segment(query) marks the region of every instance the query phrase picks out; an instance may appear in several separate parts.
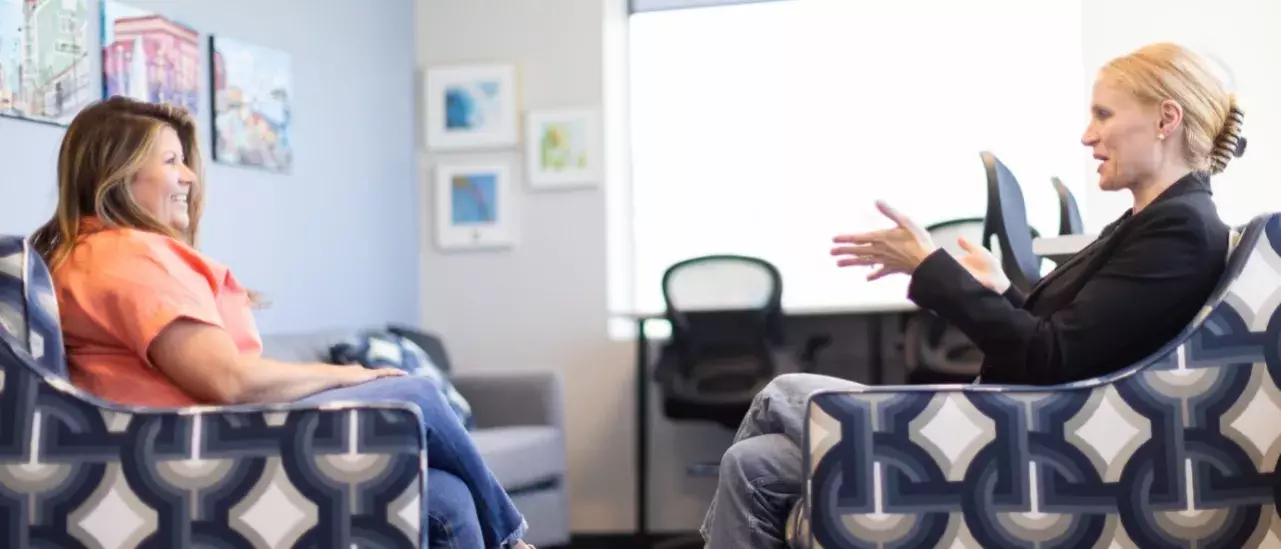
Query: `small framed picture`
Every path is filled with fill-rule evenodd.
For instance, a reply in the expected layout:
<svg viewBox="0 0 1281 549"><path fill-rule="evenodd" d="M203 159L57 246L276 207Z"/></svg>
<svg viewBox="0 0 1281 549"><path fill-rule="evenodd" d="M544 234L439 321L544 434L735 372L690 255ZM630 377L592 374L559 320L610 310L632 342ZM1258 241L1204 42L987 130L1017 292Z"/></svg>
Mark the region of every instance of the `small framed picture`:
<svg viewBox="0 0 1281 549"><path fill-rule="evenodd" d="M516 68L512 65L477 65L427 69L425 86L425 115L427 148L435 150L452 150L512 147L519 143Z"/></svg>
<svg viewBox="0 0 1281 549"><path fill-rule="evenodd" d="M500 163L487 164L440 164L435 169L436 229L438 246L445 250L489 249L510 247L515 244L514 199L511 188L511 174L508 166Z"/></svg>
<svg viewBox="0 0 1281 549"><path fill-rule="evenodd" d="M602 177L602 156L600 118L599 110L592 108L574 108L530 111L526 123L526 152L528 177L531 188L540 189L565 188L597 185Z"/></svg>

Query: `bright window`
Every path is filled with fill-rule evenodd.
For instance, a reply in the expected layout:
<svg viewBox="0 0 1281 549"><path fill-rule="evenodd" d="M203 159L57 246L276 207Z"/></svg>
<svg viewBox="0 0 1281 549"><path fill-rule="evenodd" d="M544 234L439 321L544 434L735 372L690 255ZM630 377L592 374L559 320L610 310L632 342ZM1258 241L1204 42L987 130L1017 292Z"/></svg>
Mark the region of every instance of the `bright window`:
<svg viewBox="0 0 1281 549"><path fill-rule="evenodd" d="M1058 229L1058 203L1049 179L1058 175L1081 197L1084 149L1078 142L1086 120L1080 3L1016 0L857 2L846 0L795 0L637 14L630 17L628 87L631 177L622 214L631 220L611 244L627 250L611 252L611 306L616 314L662 310L660 278L667 266L693 255L735 253L763 257L778 266L784 276L784 305L793 309L873 306L904 301L906 281L900 277L867 284L862 273L835 268L828 252L831 235L883 226L871 203L882 197L925 224L961 217L983 217L987 200L980 150L991 150L1021 178L1032 224L1045 234Z"/></svg>

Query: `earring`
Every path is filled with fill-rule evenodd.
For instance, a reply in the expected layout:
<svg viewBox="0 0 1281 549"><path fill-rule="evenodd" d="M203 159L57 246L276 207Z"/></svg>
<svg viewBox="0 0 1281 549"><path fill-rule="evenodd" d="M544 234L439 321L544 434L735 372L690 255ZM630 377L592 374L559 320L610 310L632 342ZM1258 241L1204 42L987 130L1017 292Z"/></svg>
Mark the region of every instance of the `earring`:
<svg viewBox="0 0 1281 549"><path fill-rule="evenodd" d="M1159 133L1157 137L1158 137L1158 140L1164 140L1165 136L1165 134L1161 133Z"/></svg>

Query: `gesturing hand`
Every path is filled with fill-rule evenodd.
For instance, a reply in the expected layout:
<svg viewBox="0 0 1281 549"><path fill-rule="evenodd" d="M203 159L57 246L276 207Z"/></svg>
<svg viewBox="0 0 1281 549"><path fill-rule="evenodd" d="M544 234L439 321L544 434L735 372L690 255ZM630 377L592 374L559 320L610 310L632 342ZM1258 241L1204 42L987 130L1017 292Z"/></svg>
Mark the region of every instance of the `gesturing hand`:
<svg viewBox="0 0 1281 549"><path fill-rule="evenodd" d="M896 224L895 228L858 234L840 235L833 238L835 245L830 253L837 258L837 265L841 267L860 266L870 266L879 267L866 277L870 281L895 273L911 274L916 268L936 247L928 233L914 222L882 201L877 201L876 205L879 211Z"/></svg>
<svg viewBox="0 0 1281 549"><path fill-rule="evenodd" d="M985 248L971 242L963 237L958 237L958 244L966 253L956 258L959 263L967 270L974 279L984 286L998 294L1003 294L1009 287L1011 283L996 258Z"/></svg>

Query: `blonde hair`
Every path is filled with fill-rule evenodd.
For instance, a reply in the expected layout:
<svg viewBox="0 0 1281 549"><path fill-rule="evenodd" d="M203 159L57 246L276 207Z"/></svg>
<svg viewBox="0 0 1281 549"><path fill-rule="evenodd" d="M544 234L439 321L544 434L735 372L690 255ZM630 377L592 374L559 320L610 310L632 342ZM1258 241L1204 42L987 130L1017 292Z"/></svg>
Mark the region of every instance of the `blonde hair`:
<svg viewBox="0 0 1281 549"><path fill-rule="evenodd" d="M1203 59L1188 49L1174 43L1158 43L1143 47L1129 54L1112 60L1101 69L1101 77L1128 90L1141 101L1150 105L1157 105L1169 99L1183 108L1182 136L1185 144L1185 160L1193 169L1213 174L1222 173L1231 159L1243 153L1245 141L1241 134L1244 115L1234 95L1228 92Z"/></svg>
<svg viewBox="0 0 1281 549"><path fill-rule="evenodd" d="M113 97L87 107L75 117L63 137L58 160L58 203L53 217L32 235L31 244L52 270L64 261L81 235L81 220L95 215L107 227L125 227L167 235L195 247L204 198L203 171L194 120L186 110L172 106L146 103L122 97ZM188 199L189 226L181 232L158 220L137 203L131 195L129 183L155 152L160 135L165 127L174 129L181 141L186 165L197 175L192 182Z"/></svg>

